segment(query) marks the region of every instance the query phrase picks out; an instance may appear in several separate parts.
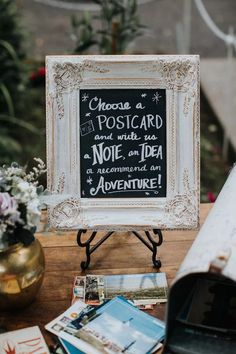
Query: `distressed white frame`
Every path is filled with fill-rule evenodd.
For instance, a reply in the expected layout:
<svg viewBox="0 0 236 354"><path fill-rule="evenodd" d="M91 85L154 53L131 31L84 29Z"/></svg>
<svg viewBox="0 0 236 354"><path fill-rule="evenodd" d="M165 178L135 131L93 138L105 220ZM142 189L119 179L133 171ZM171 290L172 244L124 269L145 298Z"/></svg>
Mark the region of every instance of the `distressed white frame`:
<svg viewBox="0 0 236 354"><path fill-rule="evenodd" d="M169 229L186 229L197 228L199 224L199 157L200 135L199 108L199 56L186 56L130 55L128 56L48 56L46 60L47 82L47 146L48 188L52 193L49 209L50 224L56 228L75 229L82 228L116 230L128 230L141 229L146 230L154 228ZM80 183L79 118L79 90L91 88L108 88L145 88L166 89L167 123L167 183L166 198L80 198Z"/></svg>

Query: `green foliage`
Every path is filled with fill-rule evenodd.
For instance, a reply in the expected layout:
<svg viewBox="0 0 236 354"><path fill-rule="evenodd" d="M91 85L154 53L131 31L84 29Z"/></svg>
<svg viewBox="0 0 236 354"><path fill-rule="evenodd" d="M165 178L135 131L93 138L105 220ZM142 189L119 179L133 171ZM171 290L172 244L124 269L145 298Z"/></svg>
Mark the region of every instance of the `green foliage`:
<svg viewBox="0 0 236 354"><path fill-rule="evenodd" d="M95 32L93 28L91 23L92 21L91 17L89 13L85 12L82 18L82 19L79 20L76 15L72 16L71 21L72 31L71 38L76 42L76 46L75 53L81 53L85 51L93 45L98 43L95 39Z"/></svg>
<svg viewBox="0 0 236 354"><path fill-rule="evenodd" d="M0 0L0 83L1 87L0 94L0 109L1 113L13 113L10 108L11 105L10 100L15 101L24 88L24 70L22 60L24 57L24 52L22 44L23 42L23 32L20 26L16 6L14 0Z"/></svg>
<svg viewBox="0 0 236 354"><path fill-rule="evenodd" d="M136 38L142 35L145 26L141 25L137 11L137 0L93 0L94 3L98 4L100 8L100 12L99 16L92 16L88 13L84 13L81 19L78 19L77 16L73 16L71 21L72 29L72 38L76 44L75 53L81 53L88 50L92 45L97 45L101 54L120 54L124 53L128 45ZM101 28L95 29L93 23L97 20L100 24Z"/></svg>
<svg viewBox="0 0 236 354"><path fill-rule="evenodd" d="M24 89L25 75L22 60L24 57L24 52L22 48L23 37L22 30L19 24L17 11L14 0L0 0L0 123L1 127L0 132L0 150L1 154L0 159L0 163L10 162L12 158L15 158L22 150L20 142L12 135L12 130L22 128L22 123L15 118L17 108L17 103L21 99L21 95Z"/></svg>
<svg viewBox="0 0 236 354"><path fill-rule="evenodd" d="M25 39L24 32L21 26L17 8L14 0L0 0L0 128L0 165L5 164L10 164L11 161L16 160L22 164L24 164L35 156L42 156L45 149L44 136L45 130L44 109L45 103L43 89L39 89L31 88L28 81L29 72L31 65L25 62L24 41Z"/></svg>
<svg viewBox="0 0 236 354"><path fill-rule="evenodd" d="M8 164L23 152L22 145L18 142L16 138L14 138L14 134L9 134L9 130L17 130L22 129L30 134L39 134L35 127L31 124L20 120L12 116L0 114L0 125L3 126L1 130L0 137L0 148L1 154L0 163L8 163Z"/></svg>
<svg viewBox="0 0 236 354"><path fill-rule="evenodd" d="M204 95L201 94L201 161L201 202L208 202L212 200L209 197L209 193L216 197L219 193L225 182L230 168L230 163L223 160L222 155L222 145L221 128Z"/></svg>

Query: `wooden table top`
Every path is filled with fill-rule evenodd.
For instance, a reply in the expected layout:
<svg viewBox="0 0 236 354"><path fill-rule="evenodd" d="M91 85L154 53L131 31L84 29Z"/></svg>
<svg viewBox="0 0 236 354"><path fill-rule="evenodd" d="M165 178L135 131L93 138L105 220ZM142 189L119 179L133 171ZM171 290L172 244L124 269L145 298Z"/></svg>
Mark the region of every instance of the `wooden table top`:
<svg viewBox="0 0 236 354"><path fill-rule="evenodd" d="M13 330L36 325L39 326L48 344L53 344L52 336L43 328L46 324L63 312L70 306L72 291L73 279L75 275L86 274L129 274L155 272L155 268L152 267L151 253L132 233L115 233L100 247L92 254L90 268L84 272L81 272L80 265L81 261L85 259L85 249L79 248L76 242L76 232L48 231L44 231L36 234L44 249L46 261L46 270L43 285L35 301L30 306L23 310L0 313L0 326L4 326L9 330ZM163 231L164 241L158 251L158 258L160 258L162 263L161 272L166 272L168 283L170 285L179 267L197 234L197 230L186 231ZM155 305L155 309L148 313L164 320L165 316L165 304ZM211 204L201 204L200 211L200 225L203 223L212 206ZM95 244L102 233L98 233L94 241Z"/></svg>

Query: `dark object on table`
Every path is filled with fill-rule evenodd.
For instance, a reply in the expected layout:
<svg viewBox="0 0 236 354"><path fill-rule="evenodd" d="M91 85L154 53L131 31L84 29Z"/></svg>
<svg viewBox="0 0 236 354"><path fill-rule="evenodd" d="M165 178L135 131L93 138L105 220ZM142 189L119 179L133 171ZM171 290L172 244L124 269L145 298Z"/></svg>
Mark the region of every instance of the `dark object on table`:
<svg viewBox="0 0 236 354"><path fill-rule="evenodd" d="M169 300L168 323L166 345L164 353L187 354L211 354L219 352L226 354L230 354L236 352L236 283L222 276L207 273L203 274L193 274L183 278L175 284L171 290Z"/></svg>
<svg viewBox="0 0 236 354"><path fill-rule="evenodd" d="M209 354L222 353L227 354L236 353L236 251L235 247L236 225L235 213L236 193L236 167L234 167L214 205L192 246L179 269L176 279L169 293L166 344L164 353L187 354Z"/></svg>

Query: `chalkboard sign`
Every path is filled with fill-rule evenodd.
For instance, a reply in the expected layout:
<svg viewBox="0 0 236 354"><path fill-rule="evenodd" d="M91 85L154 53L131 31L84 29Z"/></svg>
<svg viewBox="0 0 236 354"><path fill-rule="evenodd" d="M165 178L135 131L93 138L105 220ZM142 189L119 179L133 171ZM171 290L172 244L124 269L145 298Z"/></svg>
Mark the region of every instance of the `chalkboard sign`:
<svg viewBox="0 0 236 354"><path fill-rule="evenodd" d="M166 197L166 93L164 89L90 89L80 91L80 130L81 172L81 198L128 198L157 197Z"/></svg>
<svg viewBox="0 0 236 354"><path fill-rule="evenodd" d="M197 228L199 219L199 125L199 56L160 56L156 55L132 56L95 56L47 56L46 84L47 90L47 146L48 188L51 193L49 207L49 220L52 227L69 229L138 230L149 230L154 228L183 229Z"/></svg>

